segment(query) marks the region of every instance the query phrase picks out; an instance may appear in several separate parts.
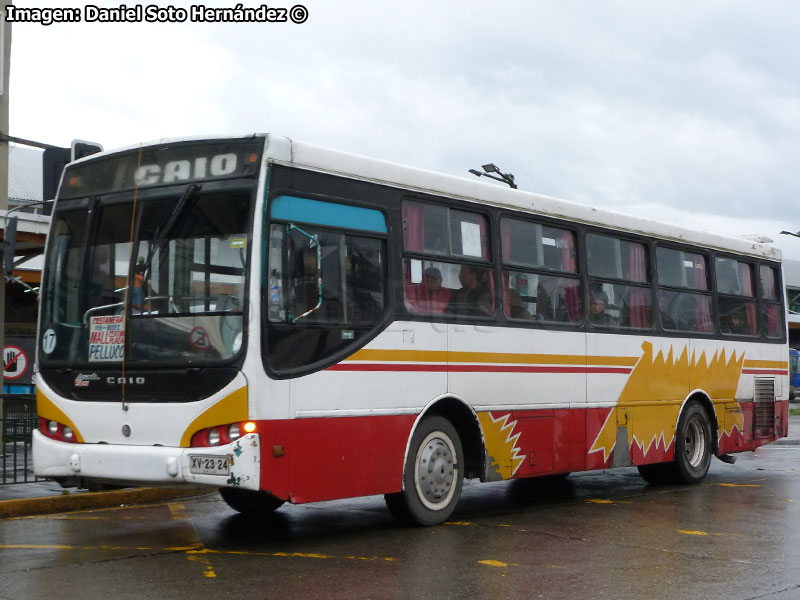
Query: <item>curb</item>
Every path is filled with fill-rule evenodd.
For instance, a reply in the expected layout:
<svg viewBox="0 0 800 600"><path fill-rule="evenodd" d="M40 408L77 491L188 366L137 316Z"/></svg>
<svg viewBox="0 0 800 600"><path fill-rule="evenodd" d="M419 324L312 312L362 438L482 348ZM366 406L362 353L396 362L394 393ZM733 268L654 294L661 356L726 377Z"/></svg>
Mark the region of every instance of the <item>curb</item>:
<svg viewBox="0 0 800 600"><path fill-rule="evenodd" d="M206 495L216 490L210 488L198 486L185 486L187 487L153 488L137 488L122 490L90 492L0 501L0 518L24 516L97 508L106 508L125 505L157 503L169 500Z"/></svg>

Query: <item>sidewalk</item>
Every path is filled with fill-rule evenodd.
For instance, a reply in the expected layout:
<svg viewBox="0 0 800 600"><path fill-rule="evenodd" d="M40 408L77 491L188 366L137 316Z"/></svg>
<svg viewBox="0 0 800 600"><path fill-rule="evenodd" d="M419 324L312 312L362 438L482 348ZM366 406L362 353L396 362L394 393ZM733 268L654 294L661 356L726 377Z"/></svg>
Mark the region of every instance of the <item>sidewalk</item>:
<svg viewBox="0 0 800 600"><path fill-rule="evenodd" d="M176 499L204 495L213 492L212 488L199 486L159 487L146 487L107 491L92 492L84 489L70 488L65 489L53 481L40 481L31 483L13 484L0 484L0 519L10 517L98 508L104 508L123 505L155 503Z"/></svg>

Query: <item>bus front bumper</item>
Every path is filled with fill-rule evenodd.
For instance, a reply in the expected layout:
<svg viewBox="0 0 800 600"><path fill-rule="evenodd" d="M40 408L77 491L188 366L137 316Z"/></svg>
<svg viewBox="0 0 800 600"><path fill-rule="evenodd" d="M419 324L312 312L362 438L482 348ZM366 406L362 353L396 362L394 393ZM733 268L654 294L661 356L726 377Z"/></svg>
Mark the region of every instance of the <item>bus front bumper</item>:
<svg viewBox="0 0 800 600"><path fill-rule="evenodd" d="M177 484L209 485L219 487L229 486L255 490L259 490L260 474L260 443L258 434L248 434L225 446L182 448L177 447L71 443L61 442L48 437L34 429L32 442L34 470L35 476L60 480L78 480L137 485L150 484L160 485Z"/></svg>

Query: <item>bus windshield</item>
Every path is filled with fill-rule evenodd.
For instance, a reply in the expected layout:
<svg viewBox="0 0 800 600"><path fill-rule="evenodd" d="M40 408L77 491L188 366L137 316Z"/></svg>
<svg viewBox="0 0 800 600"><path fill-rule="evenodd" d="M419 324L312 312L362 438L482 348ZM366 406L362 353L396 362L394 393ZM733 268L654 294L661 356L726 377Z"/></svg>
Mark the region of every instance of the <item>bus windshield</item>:
<svg viewBox="0 0 800 600"><path fill-rule="evenodd" d="M86 203L61 209L54 215L46 263L47 278L43 285L40 360L45 367L61 364L91 363L93 367L116 366L123 361L139 364L172 362L183 363L224 361L233 358L242 346L248 249L251 231L253 183L241 185L177 185L136 201L120 199L120 195L96 200L87 220Z"/></svg>

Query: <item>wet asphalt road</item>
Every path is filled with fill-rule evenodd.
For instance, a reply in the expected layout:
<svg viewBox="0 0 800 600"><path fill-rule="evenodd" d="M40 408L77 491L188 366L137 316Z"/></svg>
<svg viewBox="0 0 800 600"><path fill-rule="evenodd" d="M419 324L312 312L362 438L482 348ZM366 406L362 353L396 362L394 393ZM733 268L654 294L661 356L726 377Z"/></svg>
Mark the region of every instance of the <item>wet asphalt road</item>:
<svg viewBox="0 0 800 600"><path fill-rule="evenodd" d="M380 497L283 507L271 517L255 520L238 515L214 495L165 504L0 520L0 598L4 600L33 598L317 598L637 598L704 598L789 600L800 597L800 446L773 446L742 455L734 466L714 460L707 480L699 486L647 486L633 469L575 474L565 481L536 481L487 484L467 483L458 510L449 523L431 528L407 528L390 518Z"/></svg>

